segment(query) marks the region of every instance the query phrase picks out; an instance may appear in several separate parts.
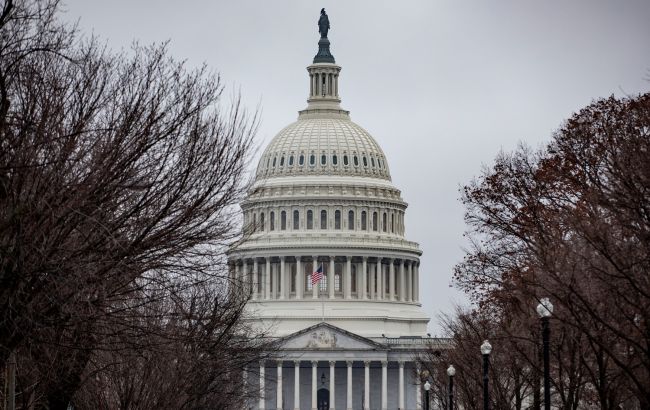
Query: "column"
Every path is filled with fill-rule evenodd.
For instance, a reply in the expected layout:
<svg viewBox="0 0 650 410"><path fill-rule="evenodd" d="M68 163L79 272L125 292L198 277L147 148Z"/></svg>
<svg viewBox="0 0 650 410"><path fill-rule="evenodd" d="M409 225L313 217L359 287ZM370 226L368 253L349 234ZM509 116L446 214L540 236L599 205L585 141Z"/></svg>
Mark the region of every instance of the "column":
<svg viewBox="0 0 650 410"><path fill-rule="evenodd" d="M299 379L300 375L300 361L295 359L294 364L294 409L296 410L300 410L300 383Z"/></svg>
<svg viewBox="0 0 650 410"><path fill-rule="evenodd" d="M419 263L417 263L415 267L414 282L413 300L417 302L418 300L419 302Z"/></svg>
<svg viewBox="0 0 650 410"><path fill-rule="evenodd" d="M277 364L277 379L276 402L276 408L280 410L283 408L282 385L283 380L282 373L282 361L278 359Z"/></svg>
<svg viewBox="0 0 650 410"><path fill-rule="evenodd" d="M348 361L346 362L347 366L347 410L352 410L352 402L353 404L352 397L352 367L353 361Z"/></svg>
<svg viewBox="0 0 650 410"><path fill-rule="evenodd" d="M313 295L313 299L317 299L319 294L318 290L320 283L319 284L313 285L312 288ZM312 275L318 268L318 258L317 256L313 256Z"/></svg>
<svg viewBox="0 0 650 410"><path fill-rule="evenodd" d="M405 301L405 262L403 258L400 263L400 271L399 275L400 279L400 291L399 300L401 301Z"/></svg>
<svg viewBox="0 0 650 410"><path fill-rule="evenodd" d="M382 370L382 374L381 395L381 409L383 410L387 410L387 361L383 361L381 362Z"/></svg>
<svg viewBox="0 0 650 410"><path fill-rule="evenodd" d="M369 298L371 299L375 299L375 289L376 269L376 262L375 264L371 264L369 271L370 280L369 287Z"/></svg>
<svg viewBox="0 0 650 410"><path fill-rule="evenodd" d="M364 405L363 410L369 410L370 408L370 403L369 399L370 397L369 392L370 388L370 384L369 367L370 361L364 361Z"/></svg>
<svg viewBox="0 0 650 410"><path fill-rule="evenodd" d="M393 301L394 299L395 301L395 272L394 259L389 259L389 299Z"/></svg>
<svg viewBox="0 0 650 410"><path fill-rule="evenodd" d="M283 299L285 298L286 290L286 281L285 260L285 256L281 256L280 259L280 271L279 286L280 284L279 293L279 299Z"/></svg>
<svg viewBox="0 0 650 410"><path fill-rule="evenodd" d="M377 265L377 272L378 290L377 288L378 295L378 299L384 300L385 296L385 282L383 264L381 260L382 259L379 259Z"/></svg>
<svg viewBox="0 0 650 410"><path fill-rule="evenodd" d="M346 265L346 269L344 274L345 276L345 281L344 298L347 299L351 299L351 275L352 271L351 266L351 257L347 257Z"/></svg>
<svg viewBox="0 0 650 410"><path fill-rule="evenodd" d="M400 361L398 362L399 366L399 377L398 384L399 382L398 395L399 393L398 400L398 405L400 410L404 410L405 409L404 394L404 361Z"/></svg>
<svg viewBox="0 0 650 410"><path fill-rule="evenodd" d="M329 296L330 299L333 299L335 297L334 290L335 289L334 276L335 265L334 260L334 256L330 256L329 267L327 277L328 277L327 284Z"/></svg>
<svg viewBox="0 0 650 410"><path fill-rule="evenodd" d="M311 400L311 406L312 410L317 410L317 368L318 362L316 361L312 361L312 379Z"/></svg>
<svg viewBox="0 0 650 410"><path fill-rule="evenodd" d="M367 263L367 257L363 257L362 260L361 279L362 277L361 290L361 297L362 299L366 299L368 298L367 289L368 280Z"/></svg>
<svg viewBox="0 0 650 410"><path fill-rule="evenodd" d="M330 401L329 399L330 405L330 409L334 410L335 406L335 361L331 361L329 362L330 368L329 393Z"/></svg>
<svg viewBox="0 0 650 410"><path fill-rule="evenodd" d="M301 258L300 256L296 256L296 299L302 299L303 295L304 283L304 270L302 269Z"/></svg>
<svg viewBox="0 0 650 410"><path fill-rule="evenodd" d="M416 410L422 410L422 404L421 383L421 370L420 363L416 361L416 381L415 379L416 387Z"/></svg>
<svg viewBox="0 0 650 410"><path fill-rule="evenodd" d="M257 299L259 297L258 294L258 280L259 266L257 258L254 258L253 271L250 280L250 285L252 288L252 294L253 299Z"/></svg>
<svg viewBox="0 0 650 410"><path fill-rule="evenodd" d="M265 295L265 299L269 300L271 297L271 261L270 257L266 257L266 264L264 274L265 286L264 284Z"/></svg>
<svg viewBox="0 0 650 410"><path fill-rule="evenodd" d="M265 365L264 360L260 361L260 380L259 384L260 390L259 409L262 410L266 409L265 408Z"/></svg>
<svg viewBox="0 0 650 410"><path fill-rule="evenodd" d="M410 302L412 299L412 279L413 265L413 261L409 262L409 265L406 278L407 284L407 289L406 300Z"/></svg>

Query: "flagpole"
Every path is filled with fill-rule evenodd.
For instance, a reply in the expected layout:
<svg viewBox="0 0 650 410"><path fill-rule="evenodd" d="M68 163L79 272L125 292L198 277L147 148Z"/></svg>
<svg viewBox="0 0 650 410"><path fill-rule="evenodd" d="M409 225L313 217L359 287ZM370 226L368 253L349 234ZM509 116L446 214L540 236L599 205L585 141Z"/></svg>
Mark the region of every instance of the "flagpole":
<svg viewBox="0 0 650 410"><path fill-rule="evenodd" d="M323 279L322 277L320 282L319 280L318 286L319 284L319 298L321 299L322 311L322 322L324 322L324 301L321 296L321 288L320 283Z"/></svg>

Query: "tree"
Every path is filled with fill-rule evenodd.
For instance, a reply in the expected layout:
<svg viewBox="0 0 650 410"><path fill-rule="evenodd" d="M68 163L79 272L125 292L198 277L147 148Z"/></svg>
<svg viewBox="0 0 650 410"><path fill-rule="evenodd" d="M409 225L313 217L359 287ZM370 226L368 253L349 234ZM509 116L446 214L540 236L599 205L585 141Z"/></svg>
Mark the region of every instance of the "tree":
<svg viewBox="0 0 650 410"><path fill-rule="evenodd" d="M223 86L219 78L204 67L192 71L169 56L165 46L134 46L130 52L115 54L58 20L58 0L4 0L0 22L0 367L4 367L10 352L17 352L24 396L47 402L51 409L66 408L88 379L107 380L141 351L140 360L185 352L185 368L157 369L159 376L192 375L204 391L184 391L184 406L197 407L214 392L214 383L226 374L223 359L231 357L238 366L260 358L263 339L242 325L243 308L249 292L230 276L223 251L238 238L238 212L235 207L247 188L246 169L257 121L242 109L238 100L222 103ZM199 383L198 363L210 355L213 375ZM78 397L92 403L91 383ZM138 365L126 370L138 372Z"/></svg>
<svg viewBox="0 0 650 410"><path fill-rule="evenodd" d="M528 316L539 297L551 297L556 307L552 326L560 336L554 350L557 359L553 377L556 391L569 384L576 395L583 388L583 401L597 403L602 409L650 407L650 331L648 325L650 310L650 163L650 93L623 99L610 98L597 101L573 116L554 136L546 151L534 152L524 147L511 154L500 154L494 165L463 189L463 201L467 207L466 217L473 245L462 263L456 267L455 277L461 287L472 294L480 309L495 309L501 317ZM573 362L573 376L587 381L586 385L568 383L568 373L561 373L559 367L569 356ZM556 399L565 403L578 398L558 393Z"/></svg>

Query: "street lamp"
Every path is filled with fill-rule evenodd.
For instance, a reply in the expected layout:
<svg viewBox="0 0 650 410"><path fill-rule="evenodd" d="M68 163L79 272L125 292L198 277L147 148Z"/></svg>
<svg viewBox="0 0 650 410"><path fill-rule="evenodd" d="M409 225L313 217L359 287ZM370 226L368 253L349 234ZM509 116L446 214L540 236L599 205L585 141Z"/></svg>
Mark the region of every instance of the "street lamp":
<svg viewBox="0 0 650 410"><path fill-rule="evenodd" d="M542 325L543 349L544 379L544 410L551 410L550 387L550 352L549 348L550 340L550 332L549 319L553 312L553 306L549 299L550 298L541 298L536 310L541 319Z"/></svg>
<svg viewBox="0 0 650 410"><path fill-rule="evenodd" d="M453 378L456 373L456 371L453 365L450 365L447 370L447 373L449 377L449 410L453 410L454 408L453 395Z"/></svg>
<svg viewBox="0 0 650 410"><path fill-rule="evenodd" d="M431 385L429 381L427 380L424 385L425 393L425 410L429 410L430 406L430 402L429 391L431 387Z"/></svg>
<svg viewBox="0 0 650 410"><path fill-rule="evenodd" d="M484 340L480 348L483 358L483 402L484 402L483 406L484 410L489 410L489 378L488 374L489 362L489 356L492 350L492 347L488 340Z"/></svg>

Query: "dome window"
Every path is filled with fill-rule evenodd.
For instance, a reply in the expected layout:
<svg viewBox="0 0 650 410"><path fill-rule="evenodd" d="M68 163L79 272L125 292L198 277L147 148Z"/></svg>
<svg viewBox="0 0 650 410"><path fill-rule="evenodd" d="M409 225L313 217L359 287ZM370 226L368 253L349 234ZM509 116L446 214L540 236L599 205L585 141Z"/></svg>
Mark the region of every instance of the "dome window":
<svg viewBox="0 0 650 410"><path fill-rule="evenodd" d="M353 158L354 166L359 166L358 156L357 158L356 154Z"/></svg>
<svg viewBox="0 0 650 410"><path fill-rule="evenodd" d="M381 159L379 157L377 160L378 164L378 166L381 170L383 168Z"/></svg>
<svg viewBox="0 0 650 410"><path fill-rule="evenodd" d="M274 231L275 229L275 212L271 210L269 219L270 225L270 231Z"/></svg>
<svg viewBox="0 0 650 410"><path fill-rule="evenodd" d="M280 229L282 230L286 230L287 226L287 218L286 211L281 211L281 218Z"/></svg>
<svg viewBox="0 0 650 410"><path fill-rule="evenodd" d="M304 165L304 156L302 153L299 158L299 165L302 166Z"/></svg>
<svg viewBox="0 0 650 410"><path fill-rule="evenodd" d="M273 160L272 166L275 167L276 165L277 158L274 157Z"/></svg>
<svg viewBox="0 0 650 410"><path fill-rule="evenodd" d="M316 161L315 159L315 155L311 153L309 161L310 166L314 166Z"/></svg>
<svg viewBox="0 0 650 410"><path fill-rule="evenodd" d="M307 229L309 230L313 229L313 212L312 210L308 210L307 213Z"/></svg>
<svg viewBox="0 0 650 410"><path fill-rule="evenodd" d="M348 213L348 229L350 230L354 230L355 228L354 211L350 210Z"/></svg>
<svg viewBox="0 0 650 410"><path fill-rule="evenodd" d="M338 163L338 159L336 154L335 153L332 157L332 163L333 165L337 165Z"/></svg>
<svg viewBox="0 0 650 410"><path fill-rule="evenodd" d="M335 224L334 228L338 230L342 229L341 228L341 212L340 210L336 210L335 213Z"/></svg>
<svg viewBox="0 0 650 410"><path fill-rule="evenodd" d="M299 212L298 210L294 210L293 213L293 229L295 230L299 230Z"/></svg>
<svg viewBox="0 0 650 410"><path fill-rule="evenodd" d="M322 210L321 212L320 219L320 228L323 229L327 229L327 212L326 210Z"/></svg>
<svg viewBox="0 0 650 410"><path fill-rule="evenodd" d="M283 167L284 166L284 162L285 158L283 155L280 160L280 167Z"/></svg>
<svg viewBox="0 0 650 410"><path fill-rule="evenodd" d="M323 154L322 153L321 160L321 165L326 165L327 161L327 155Z"/></svg>
<svg viewBox="0 0 650 410"><path fill-rule="evenodd" d="M364 155L363 158L362 157L364 167L367 167L368 166L368 162L366 157Z"/></svg>
<svg viewBox="0 0 650 410"><path fill-rule="evenodd" d="M371 165L374 169L375 165L375 162L374 157L371 157Z"/></svg>
<svg viewBox="0 0 650 410"><path fill-rule="evenodd" d="M382 230L383 232L387 232L387 214L384 212L382 216Z"/></svg>
<svg viewBox="0 0 650 410"><path fill-rule="evenodd" d="M367 231L367 215L366 211L362 211L361 216L361 230L365 231L366 229Z"/></svg>
<svg viewBox="0 0 650 410"><path fill-rule="evenodd" d="M373 231L377 231L378 229L378 216L377 212L373 212L372 219L372 227Z"/></svg>
<svg viewBox="0 0 650 410"><path fill-rule="evenodd" d="M349 164L348 156L346 155L344 155L343 158L343 164L346 166L350 165Z"/></svg>
<svg viewBox="0 0 650 410"><path fill-rule="evenodd" d="M294 162L294 157L295 156L291 155L288 160L288 164L289 166L293 166Z"/></svg>
<svg viewBox="0 0 650 410"><path fill-rule="evenodd" d="M265 229L265 214L263 211L260 215L260 223L258 231L262 231L262 233Z"/></svg>

